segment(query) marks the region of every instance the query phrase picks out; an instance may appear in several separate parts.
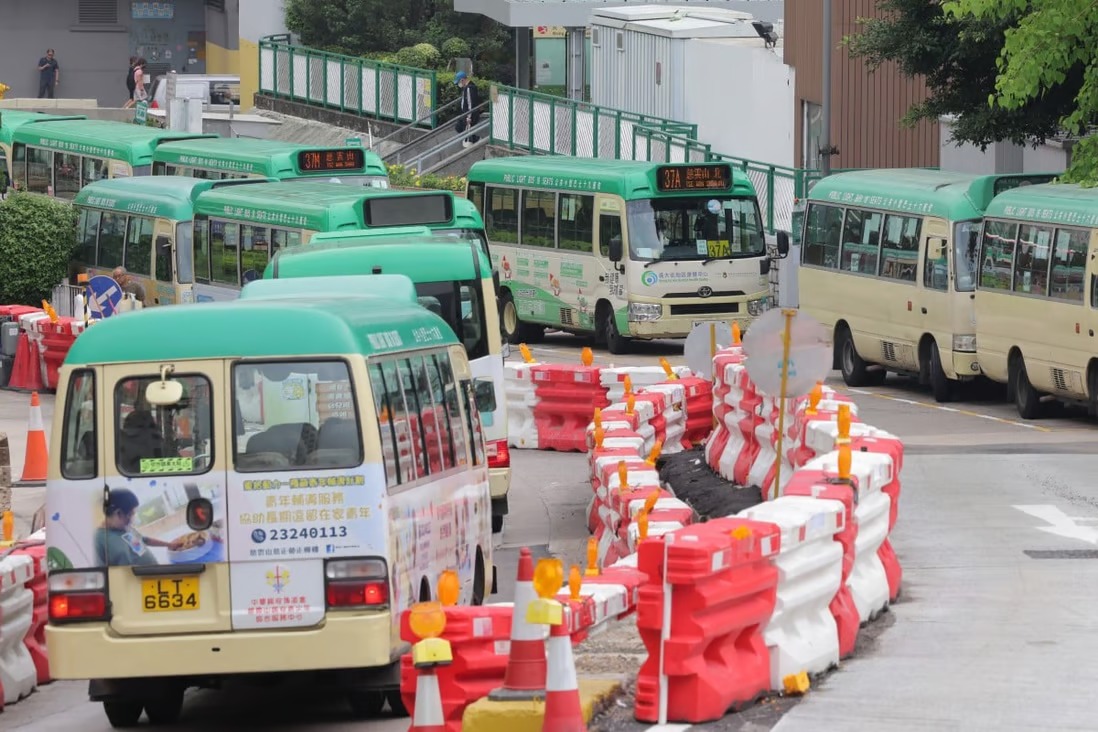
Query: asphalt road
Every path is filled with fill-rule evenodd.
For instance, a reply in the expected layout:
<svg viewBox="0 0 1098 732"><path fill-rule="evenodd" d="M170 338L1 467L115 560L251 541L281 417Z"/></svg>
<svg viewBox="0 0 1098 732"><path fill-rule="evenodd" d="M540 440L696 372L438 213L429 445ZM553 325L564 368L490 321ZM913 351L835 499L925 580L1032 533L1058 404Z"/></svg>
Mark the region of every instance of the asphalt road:
<svg viewBox="0 0 1098 732"><path fill-rule="evenodd" d="M1094 729L1092 702L1087 694L1066 694L1098 655L1091 610L1098 595L1098 550L1098 492L1093 483L1098 427L1081 412L1062 410L1039 422L1024 423L996 390L970 390L958 402L938 406L926 391L893 377L883 387L853 390L863 420L903 437L907 447L900 518L892 539L904 569L904 594L884 620L865 636L858 653L798 703L774 703L703 726L719 730L845 730ZM513 450L515 473L511 511L496 559L503 579L513 578L515 556L522 543L579 563L586 534L582 517L589 490L582 456ZM303 686L271 689L233 688L216 692L191 692L178 729L212 731L250 726L295 731L363 729L363 723L351 720L340 701L323 690ZM0 728L7 731L109 730L100 708L85 701L83 684L58 681L0 714ZM0 391L0 428L11 434L14 476L21 474L27 396ZM655 365L661 355L682 364L682 342L637 343L636 353L618 357L596 349L597 363ZM584 339L552 333L531 351L543 362L578 362ZM628 633L620 633L604 650L627 668L641 658ZM18 489L14 499L22 519L41 501L40 493ZM624 709L606 721L605 729L641 730ZM406 730L408 720L379 719L364 725L375 732ZM609 670L598 661L580 658L581 672ZM510 599L509 582L504 581L498 600ZM836 373L827 382L846 391ZM42 401L48 413L53 399Z"/></svg>

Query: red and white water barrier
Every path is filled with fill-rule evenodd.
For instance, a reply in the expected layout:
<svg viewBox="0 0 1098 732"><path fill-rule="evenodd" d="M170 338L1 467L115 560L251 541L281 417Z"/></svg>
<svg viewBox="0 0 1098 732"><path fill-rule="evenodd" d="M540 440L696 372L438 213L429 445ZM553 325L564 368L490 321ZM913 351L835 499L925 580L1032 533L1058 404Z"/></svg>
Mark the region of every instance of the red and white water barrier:
<svg viewBox="0 0 1098 732"><path fill-rule="evenodd" d="M34 623L34 592L27 586L34 577L36 569L34 557L23 554L11 553L0 560L0 703L0 709L5 704L13 704L34 691L37 685L37 673L34 660L24 642Z"/></svg>

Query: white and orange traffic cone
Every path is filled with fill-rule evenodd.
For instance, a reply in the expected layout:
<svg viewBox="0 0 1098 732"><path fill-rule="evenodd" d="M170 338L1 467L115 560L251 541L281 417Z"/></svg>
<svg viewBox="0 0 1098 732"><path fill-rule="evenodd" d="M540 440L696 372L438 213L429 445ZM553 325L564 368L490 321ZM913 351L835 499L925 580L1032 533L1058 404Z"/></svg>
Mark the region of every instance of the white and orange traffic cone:
<svg viewBox="0 0 1098 732"><path fill-rule="evenodd" d="M413 719L409 732L445 732L446 728L438 678L434 667L420 668L417 678L415 704Z"/></svg>
<svg viewBox="0 0 1098 732"><path fill-rule="evenodd" d="M24 464L21 478L19 482L20 485L45 483L47 476L47 467L48 461L47 444L38 392L34 391L31 395L31 399Z"/></svg>
<svg viewBox="0 0 1098 732"><path fill-rule="evenodd" d="M548 642L548 657L545 702L542 732L586 732L587 728L582 709L569 631L571 624L571 608L566 603L563 608L563 622L551 626Z"/></svg>
<svg viewBox="0 0 1098 732"><path fill-rule="evenodd" d="M534 566L530 549L524 546L520 551L513 607L510 652L503 685L489 693L489 699L495 701L529 700L542 697L545 689L547 668L544 629L539 625L531 624L527 619L528 608L538 597L533 584Z"/></svg>

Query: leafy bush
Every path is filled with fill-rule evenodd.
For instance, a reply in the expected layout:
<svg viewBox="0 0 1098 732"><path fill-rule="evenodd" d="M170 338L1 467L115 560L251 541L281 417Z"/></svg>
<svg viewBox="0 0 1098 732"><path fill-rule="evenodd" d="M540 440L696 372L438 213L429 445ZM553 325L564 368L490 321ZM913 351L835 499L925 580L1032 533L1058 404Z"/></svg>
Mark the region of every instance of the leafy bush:
<svg viewBox="0 0 1098 732"><path fill-rule="evenodd" d="M433 45L426 43L419 43L412 46L402 48L393 55L392 62L401 65L425 69L438 69L441 64L441 54Z"/></svg>
<svg viewBox="0 0 1098 732"><path fill-rule="evenodd" d="M451 37L444 41L441 46L441 54L446 61L456 58L470 58L472 53L470 45L465 39L458 37Z"/></svg>
<svg viewBox="0 0 1098 732"><path fill-rule="evenodd" d="M436 190L446 190L464 194L467 180L465 177L453 176L443 176L432 174L419 175L413 168L407 168L402 165L395 164L387 166L391 186L399 188L420 188Z"/></svg>
<svg viewBox="0 0 1098 732"><path fill-rule="evenodd" d="M77 247L76 227L77 215L75 208L68 203L45 197L26 193L15 193L0 203L0 303L11 304L40 305L43 299L50 300L53 288L65 277Z"/></svg>

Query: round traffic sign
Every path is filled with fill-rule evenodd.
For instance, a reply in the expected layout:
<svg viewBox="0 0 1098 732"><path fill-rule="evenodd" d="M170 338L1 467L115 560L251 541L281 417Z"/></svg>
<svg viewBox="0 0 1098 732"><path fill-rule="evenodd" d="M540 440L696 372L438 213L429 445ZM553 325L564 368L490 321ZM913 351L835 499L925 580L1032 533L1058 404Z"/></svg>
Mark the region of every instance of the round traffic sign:
<svg viewBox="0 0 1098 732"><path fill-rule="evenodd" d="M712 348L714 332L717 350L732 345L732 336L731 325L727 322L716 321L696 323L684 343L684 355L687 365L695 375L708 379L712 379Z"/></svg>
<svg viewBox="0 0 1098 732"><path fill-rule="evenodd" d="M91 298L88 307L92 319L100 319L111 315L117 312L123 298L123 293L120 287L112 277L104 275L97 275L89 279L88 286L91 292Z"/></svg>
<svg viewBox="0 0 1098 732"><path fill-rule="evenodd" d="M776 308L768 311L753 322L745 335L743 344L748 374L760 392L773 397L780 397L783 367L783 335L788 323L789 333L789 349L785 398L806 395L817 382L825 378L832 367L832 348L825 328L817 321L797 310Z"/></svg>

